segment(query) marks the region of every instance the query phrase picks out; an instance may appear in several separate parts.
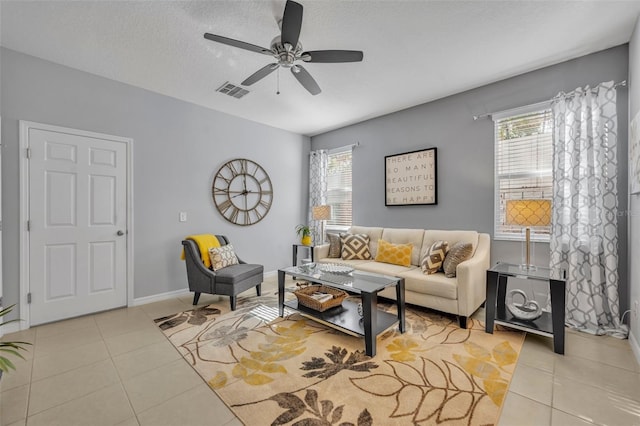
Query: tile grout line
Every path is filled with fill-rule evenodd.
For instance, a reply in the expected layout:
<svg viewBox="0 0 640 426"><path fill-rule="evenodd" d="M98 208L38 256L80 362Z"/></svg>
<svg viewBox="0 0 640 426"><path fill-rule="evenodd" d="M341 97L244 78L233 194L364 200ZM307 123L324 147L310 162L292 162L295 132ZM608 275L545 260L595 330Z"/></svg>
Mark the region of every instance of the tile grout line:
<svg viewBox="0 0 640 426"><path fill-rule="evenodd" d="M110 384L94 390L90 392L84 394L78 397L62 402L58 404L39 411L30 415L29 415L27 409L27 414L26 421L30 417L32 417L39 414L44 413L49 410L59 407L77 400L96 393L102 391L110 386L115 385L116 382ZM83 366L77 368L82 368L90 366L104 361L107 359L103 359L94 363ZM30 403L30 394L29 396L29 400L27 404L29 407ZM31 393L31 385L30 387L29 394ZM76 370L70 370L64 373ZM49 377L54 377L59 375L51 376ZM110 362L111 360L109 357L108 359ZM115 364L113 367L115 368Z"/></svg>

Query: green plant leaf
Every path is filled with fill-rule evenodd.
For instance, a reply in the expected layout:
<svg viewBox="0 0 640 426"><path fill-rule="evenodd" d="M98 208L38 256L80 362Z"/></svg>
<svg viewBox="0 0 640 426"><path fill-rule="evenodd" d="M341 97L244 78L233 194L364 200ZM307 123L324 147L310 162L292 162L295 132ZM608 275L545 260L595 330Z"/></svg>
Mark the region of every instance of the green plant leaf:
<svg viewBox="0 0 640 426"><path fill-rule="evenodd" d="M0 317L1 317L11 312L12 310L16 305L14 304L12 305L7 307L7 308L0 310Z"/></svg>
<svg viewBox="0 0 640 426"><path fill-rule="evenodd" d="M0 357L0 370L7 372L11 369L15 370L15 367L13 363L8 359L4 357Z"/></svg>
<svg viewBox="0 0 640 426"><path fill-rule="evenodd" d="M9 353L13 355L22 359L25 359L21 354L14 350L8 349L0 349L3 352Z"/></svg>

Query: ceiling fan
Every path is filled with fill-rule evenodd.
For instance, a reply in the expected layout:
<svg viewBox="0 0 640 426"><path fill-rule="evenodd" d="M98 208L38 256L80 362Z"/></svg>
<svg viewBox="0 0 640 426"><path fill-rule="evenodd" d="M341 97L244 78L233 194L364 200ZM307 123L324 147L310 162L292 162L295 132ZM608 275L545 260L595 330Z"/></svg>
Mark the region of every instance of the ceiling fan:
<svg viewBox="0 0 640 426"><path fill-rule="evenodd" d="M289 68L296 79L313 95L319 94L321 90L315 80L302 65L293 63L299 61L315 63L331 63L354 62L363 61L363 51L338 50L303 51L302 45L298 42L302 23L303 6L295 1L287 0L281 24L281 35L277 36L272 40L270 49L218 35L207 33L203 34L206 39L274 57L277 62L266 65L244 80L241 84L246 86L251 85L262 79L280 67Z"/></svg>

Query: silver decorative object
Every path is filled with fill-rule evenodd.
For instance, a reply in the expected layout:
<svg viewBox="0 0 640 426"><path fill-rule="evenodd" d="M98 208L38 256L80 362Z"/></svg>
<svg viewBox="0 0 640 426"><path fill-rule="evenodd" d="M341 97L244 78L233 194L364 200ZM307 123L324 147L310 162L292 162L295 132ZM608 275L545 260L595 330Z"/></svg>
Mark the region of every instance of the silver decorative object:
<svg viewBox="0 0 640 426"><path fill-rule="evenodd" d="M534 300L529 300L524 291L516 289L509 292L506 299L506 306L509 312L517 319L528 321L532 321L538 318L542 315L542 309L538 303ZM515 295L520 295L523 299L522 303L517 303L513 300Z"/></svg>

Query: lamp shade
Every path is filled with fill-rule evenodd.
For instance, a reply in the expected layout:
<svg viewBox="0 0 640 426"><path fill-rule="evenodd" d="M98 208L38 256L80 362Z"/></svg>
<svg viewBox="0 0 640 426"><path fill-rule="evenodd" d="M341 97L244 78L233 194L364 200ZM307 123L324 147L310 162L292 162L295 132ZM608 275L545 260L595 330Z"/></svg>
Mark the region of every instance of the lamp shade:
<svg viewBox="0 0 640 426"><path fill-rule="evenodd" d="M507 200L506 205L506 225L533 226L548 226L551 222L551 200L545 199L522 199L518 200Z"/></svg>
<svg viewBox="0 0 640 426"><path fill-rule="evenodd" d="M316 220L330 220L332 211L330 205L320 205L318 206L314 206L312 210L313 214L313 219Z"/></svg>

